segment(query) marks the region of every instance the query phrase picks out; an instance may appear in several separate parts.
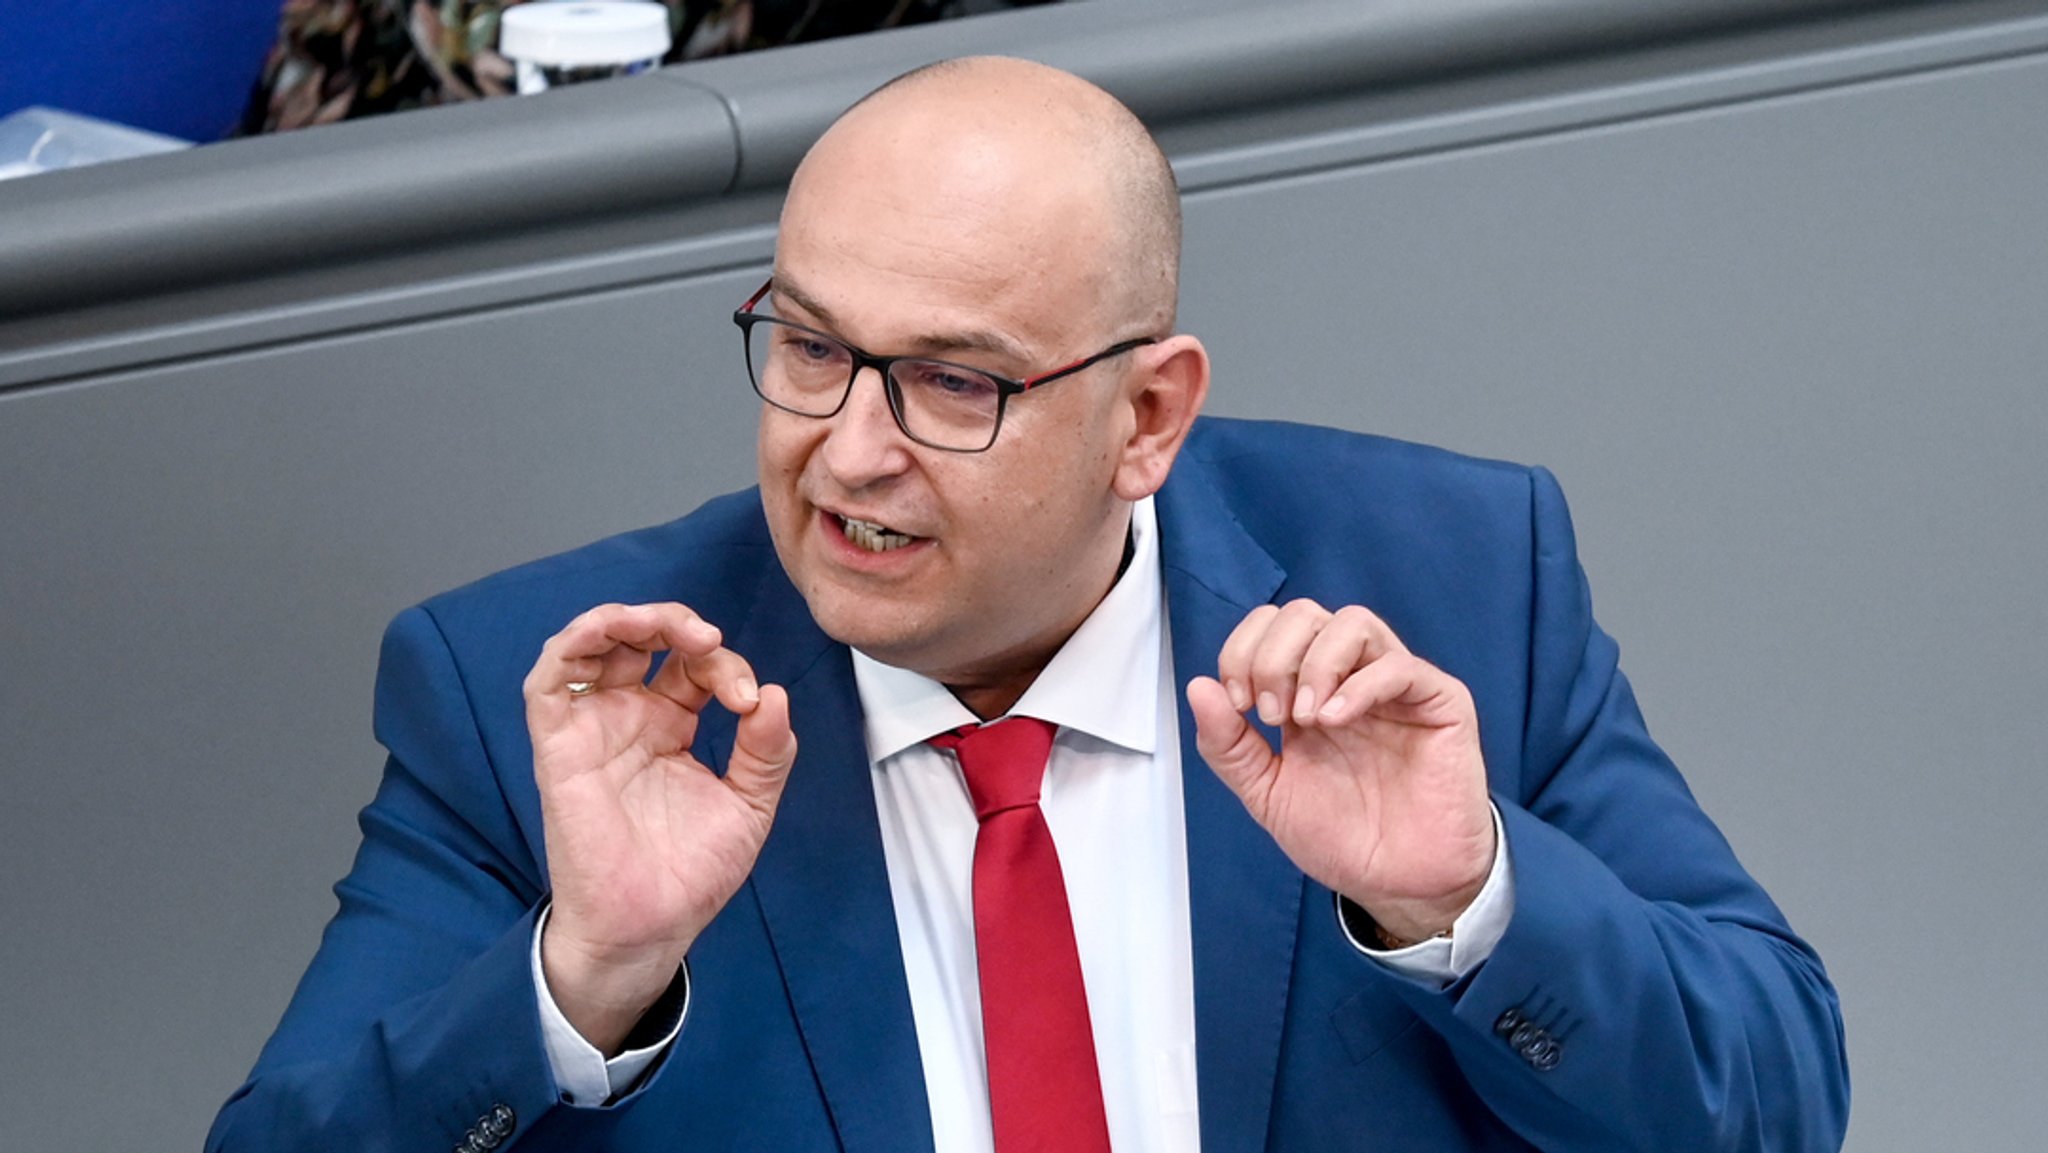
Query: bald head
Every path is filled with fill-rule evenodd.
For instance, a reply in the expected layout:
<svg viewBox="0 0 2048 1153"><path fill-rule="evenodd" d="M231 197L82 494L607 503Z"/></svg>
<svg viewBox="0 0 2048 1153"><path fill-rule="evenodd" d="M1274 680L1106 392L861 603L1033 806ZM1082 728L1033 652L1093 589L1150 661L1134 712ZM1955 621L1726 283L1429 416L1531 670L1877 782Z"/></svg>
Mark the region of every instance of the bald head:
<svg viewBox="0 0 2048 1153"><path fill-rule="evenodd" d="M841 116L808 154L793 180L785 221L835 184L912 170L929 183L935 213L968 201L1004 211L1053 258L1087 266L1072 268L1093 290L1087 305L1127 334L1163 334L1172 330L1176 311L1181 222L1178 190L1167 159L1139 120L1113 96L1077 76L1034 62L998 57L974 57L939 62L905 73L872 92Z"/></svg>

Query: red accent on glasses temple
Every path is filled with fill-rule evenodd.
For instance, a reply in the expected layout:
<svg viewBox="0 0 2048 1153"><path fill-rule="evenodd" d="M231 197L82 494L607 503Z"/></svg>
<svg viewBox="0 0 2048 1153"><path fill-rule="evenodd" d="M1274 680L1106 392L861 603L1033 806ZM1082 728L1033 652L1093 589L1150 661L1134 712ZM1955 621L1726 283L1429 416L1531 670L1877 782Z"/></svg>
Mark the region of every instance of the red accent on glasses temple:
<svg viewBox="0 0 2048 1153"><path fill-rule="evenodd" d="M1073 372L1081 366L1098 357L1083 357L1067 364L1043 373L1038 374L1020 383L1027 390L1053 378Z"/></svg>
<svg viewBox="0 0 2048 1153"><path fill-rule="evenodd" d="M1147 337L1125 341L1090 356L1083 357L1060 367L1019 382L1019 391L1027 391L1040 385L1073 373L1094 363L1136 348L1157 343L1157 338Z"/></svg>

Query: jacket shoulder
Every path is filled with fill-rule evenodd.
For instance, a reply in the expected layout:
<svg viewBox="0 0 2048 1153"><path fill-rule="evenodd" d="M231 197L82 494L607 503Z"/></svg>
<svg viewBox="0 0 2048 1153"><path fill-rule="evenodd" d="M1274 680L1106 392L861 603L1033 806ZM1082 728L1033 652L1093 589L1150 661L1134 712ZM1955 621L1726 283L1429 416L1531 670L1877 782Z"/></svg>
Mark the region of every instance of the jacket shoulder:
<svg viewBox="0 0 2048 1153"><path fill-rule="evenodd" d="M1435 476L1475 483L1525 477L1529 470L1526 465L1464 454L1436 446L1326 426L1280 421L1203 417L1197 420L1185 450L1193 456L1218 467L1253 467L1277 473L1308 475L1332 472L1356 475L1359 470Z"/></svg>
<svg viewBox="0 0 2048 1153"><path fill-rule="evenodd" d="M539 644L576 615L598 604L680 601L717 623L738 613L758 585L763 565L774 566L774 548L762 517L757 493L750 489L715 498L678 520L616 535L568 551L515 566L428 599L422 605L457 651L496 640L537 652Z"/></svg>
<svg viewBox="0 0 2048 1153"><path fill-rule="evenodd" d="M1185 447L1188 481L1211 486L1239 523L1283 564L1335 548L1346 552L1363 542L1410 557L1430 555L1444 548L1525 539L1530 527L1532 488L1542 470L1375 435L1296 423L1203 419Z"/></svg>

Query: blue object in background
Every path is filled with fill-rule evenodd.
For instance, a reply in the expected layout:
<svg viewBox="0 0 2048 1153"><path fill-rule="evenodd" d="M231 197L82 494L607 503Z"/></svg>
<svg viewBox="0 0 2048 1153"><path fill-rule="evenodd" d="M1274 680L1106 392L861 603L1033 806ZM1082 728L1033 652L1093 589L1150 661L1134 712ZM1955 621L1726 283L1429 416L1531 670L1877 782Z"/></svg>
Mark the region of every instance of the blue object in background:
<svg viewBox="0 0 2048 1153"><path fill-rule="evenodd" d="M34 0L0 0L0 117L30 105L45 105L199 142L219 140L234 130L276 33L281 0L74 0L41 4Z"/></svg>

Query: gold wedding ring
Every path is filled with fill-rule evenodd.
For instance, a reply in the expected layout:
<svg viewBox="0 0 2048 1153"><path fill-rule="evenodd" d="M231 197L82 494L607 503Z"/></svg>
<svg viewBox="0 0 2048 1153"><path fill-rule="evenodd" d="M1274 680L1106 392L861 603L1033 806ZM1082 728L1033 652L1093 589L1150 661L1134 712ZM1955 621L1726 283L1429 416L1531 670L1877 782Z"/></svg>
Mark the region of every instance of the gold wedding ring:
<svg viewBox="0 0 2048 1153"><path fill-rule="evenodd" d="M574 697L584 697L595 691L598 683L594 681L572 681L566 683L566 690Z"/></svg>

